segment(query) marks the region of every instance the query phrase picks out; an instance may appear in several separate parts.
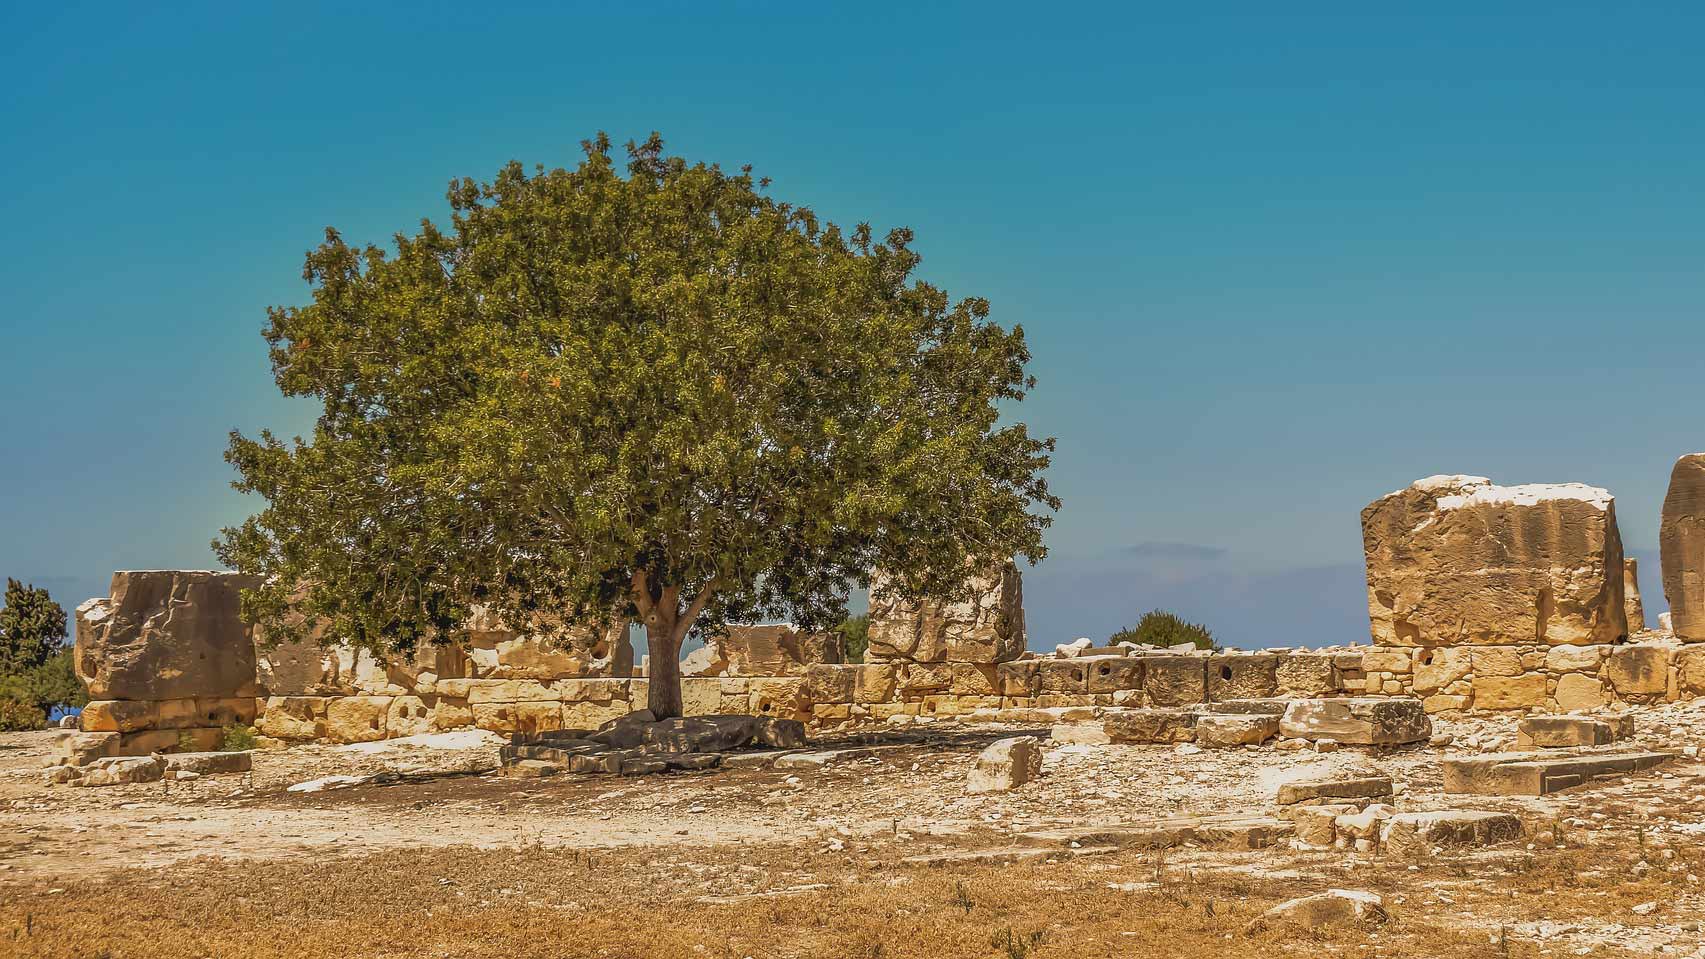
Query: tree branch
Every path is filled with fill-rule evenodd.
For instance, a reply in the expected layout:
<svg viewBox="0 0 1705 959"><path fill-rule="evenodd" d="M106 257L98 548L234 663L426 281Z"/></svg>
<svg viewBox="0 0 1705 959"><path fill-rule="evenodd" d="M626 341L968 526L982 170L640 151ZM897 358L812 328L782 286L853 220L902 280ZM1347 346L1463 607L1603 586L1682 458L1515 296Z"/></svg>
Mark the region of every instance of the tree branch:
<svg viewBox="0 0 1705 959"><path fill-rule="evenodd" d="M712 597L718 585L717 580L713 579L702 588L689 607L676 623L672 639L678 643L684 640L685 635Z"/></svg>

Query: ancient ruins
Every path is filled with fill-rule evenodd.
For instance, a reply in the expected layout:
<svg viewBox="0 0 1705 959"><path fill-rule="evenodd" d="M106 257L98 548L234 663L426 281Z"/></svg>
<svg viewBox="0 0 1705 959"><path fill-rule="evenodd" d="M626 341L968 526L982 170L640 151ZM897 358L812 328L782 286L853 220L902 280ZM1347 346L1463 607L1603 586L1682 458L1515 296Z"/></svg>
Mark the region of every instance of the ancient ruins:
<svg viewBox="0 0 1705 959"><path fill-rule="evenodd" d="M1705 618L1698 571L1705 568L1705 453L1678 461L1662 517L1663 593L1672 612L1649 629L1634 559L1624 556L1613 496L1581 483L1507 486L1466 474L1430 476L1371 502L1362 512L1370 641L1308 649L1212 650L1066 642L1047 652L1028 648L1021 574L1013 564L969 580L965 600L949 603L873 602L864 661L842 663L839 637L775 623L733 627L684 657L685 718L659 721L646 710L645 661L636 662L626 623L546 637L522 634L477 610L465 642L384 660L336 643L277 644L243 622L238 610L246 576L219 571L147 570L114 573L110 593L76 609L75 669L93 697L75 730L61 731L47 777L54 787L175 788L254 776L270 759L443 742L480 751L483 775L497 782L671 782L690 775L767 776L768 788L805 789L810 775L861 796L875 771L908 761L920 792L889 799L959 816L965 803L1046 804L1063 795L1098 811L1120 788L1095 774L1109 762L1171 784L1123 815L1045 814L1009 827L995 846L939 844L899 857L897 867L946 868L1120 854L1122 850L1204 850L1219 855L1322 850L1411 861L1497 849L1567 848L1565 820L1530 803L1581 802L1576 796L1660 795L1670 782L1699 782L1694 728L1705 705ZM1391 903L1373 892L1333 889L1284 901L1247 920L1248 937L1277 924L1374 928ZM285 791L307 794L408 782L407 773L334 773L291 782ZM222 746L230 729L253 726L255 751Z"/></svg>

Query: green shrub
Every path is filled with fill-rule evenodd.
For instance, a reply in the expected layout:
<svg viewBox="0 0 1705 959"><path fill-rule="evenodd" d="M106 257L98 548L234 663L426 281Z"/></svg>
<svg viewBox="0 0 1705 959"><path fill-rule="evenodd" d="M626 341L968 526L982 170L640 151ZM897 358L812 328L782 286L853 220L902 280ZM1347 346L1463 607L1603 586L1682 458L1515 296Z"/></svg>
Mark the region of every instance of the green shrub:
<svg viewBox="0 0 1705 959"><path fill-rule="evenodd" d="M1214 639L1210 630L1203 625L1190 623L1169 612L1154 610L1145 614L1135 626L1120 630L1109 637L1109 645L1125 642L1163 647L1186 644L1207 650L1217 650L1221 648Z"/></svg>
<svg viewBox="0 0 1705 959"><path fill-rule="evenodd" d="M25 702L7 698L0 698L0 732L39 730L46 727L46 715L42 709L31 702Z"/></svg>
<svg viewBox="0 0 1705 959"><path fill-rule="evenodd" d="M228 752L253 750L256 746L256 731L253 727L241 724L233 724L224 726L222 739L218 751Z"/></svg>
<svg viewBox="0 0 1705 959"><path fill-rule="evenodd" d="M862 663L868 646L868 636L869 616L865 614L846 619L835 631L842 638L843 654L843 661L847 663Z"/></svg>
<svg viewBox="0 0 1705 959"><path fill-rule="evenodd" d="M81 706L88 702L86 689L73 673L72 662L72 649L63 647L40 664L12 672L0 672L0 698L33 705L44 711L56 705Z"/></svg>
<svg viewBox="0 0 1705 959"><path fill-rule="evenodd" d="M18 674L43 664L60 648L60 642L66 635L67 618L63 608L51 599L47 590L27 586L13 579L8 579L3 604L0 608L0 673Z"/></svg>

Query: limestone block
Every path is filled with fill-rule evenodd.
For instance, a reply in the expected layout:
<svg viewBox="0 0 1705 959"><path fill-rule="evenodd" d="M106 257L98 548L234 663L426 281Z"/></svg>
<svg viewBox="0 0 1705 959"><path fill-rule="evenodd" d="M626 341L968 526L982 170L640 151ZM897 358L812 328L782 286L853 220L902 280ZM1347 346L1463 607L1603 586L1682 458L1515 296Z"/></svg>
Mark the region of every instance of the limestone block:
<svg viewBox="0 0 1705 959"><path fill-rule="evenodd" d="M1399 674L1411 673L1413 657L1411 650L1401 647L1377 647L1365 651L1362 656L1362 669L1370 672L1377 671Z"/></svg>
<svg viewBox="0 0 1705 959"><path fill-rule="evenodd" d="M475 722L471 705L464 699L440 695L434 698L432 720L432 727L436 730L449 730L473 726Z"/></svg>
<svg viewBox="0 0 1705 959"><path fill-rule="evenodd" d="M77 732L67 731L56 734L55 755L62 764L77 766L85 765L99 758L117 755L121 737L118 732Z"/></svg>
<svg viewBox="0 0 1705 959"><path fill-rule="evenodd" d="M1477 849L1522 838L1523 830L1521 820L1514 814L1487 811L1451 810L1450 811L1398 813L1390 818L1382 828L1381 841L1387 852L1399 856L1428 855L1434 848L1469 847Z"/></svg>
<svg viewBox="0 0 1705 959"><path fill-rule="evenodd" d="M1279 657L1273 654L1216 653L1207 658L1206 669L1209 701L1264 698L1275 695L1278 687L1277 672Z"/></svg>
<svg viewBox="0 0 1705 959"><path fill-rule="evenodd" d="M1293 923L1311 929L1332 925L1371 925L1385 922L1388 916L1381 897L1376 893L1359 890L1332 889L1325 892L1286 901L1268 910L1250 924L1250 930L1254 931L1280 922Z"/></svg>
<svg viewBox="0 0 1705 959"><path fill-rule="evenodd" d="M700 715L712 715L720 712L722 699L720 679L715 677L682 677L681 682L684 714L689 716Z"/></svg>
<svg viewBox="0 0 1705 959"><path fill-rule="evenodd" d="M897 663L892 665L895 675L895 681L899 696L904 699L914 699L925 695L946 692L951 688L953 676L952 665L948 663Z"/></svg>
<svg viewBox="0 0 1705 959"><path fill-rule="evenodd" d="M1551 647L1546 656L1544 666L1545 671L1553 673L1581 672L1596 673L1606 653L1614 647L1598 646L1566 646Z"/></svg>
<svg viewBox="0 0 1705 959"><path fill-rule="evenodd" d="M805 694L805 679L801 677L782 678L754 678L749 685L749 713L754 716L794 720L802 720L809 717L809 702Z"/></svg>
<svg viewBox="0 0 1705 959"><path fill-rule="evenodd" d="M1608 656L1603 673L1613 689L1622 697L1663 695L1667 690L1669 649L1661 646L1637 645L1617 649Z"/></svg>
<svg viewBox="0 0 1705 959"><path fill-rule="evenodd" d="M1426 740L1431 734L1432 726L1419 701L1408 699L1359 698L1300 700L1290 703L1281 719L1280 732L1288 738L1313 740L1330 739L1343 744L1366 745L1395 745Z"/></svg>
<svg viewBox="0 0 1705 959"><path fill-rule="evenodd" d="M255 722L258 711L258 700L254 697L198 697L193 702L193 713L195 721L192 725L221 727L238 725L247 726Z"/></svg>
<svg viewBox="0 0 1705 959"><path fill-rule="evenodd" d="M1569 712L1588 711L1609 705L1611 698L1603 682L1598 678L1581 673L1568 673L1558 678L1553 696L1557 709Z"/></svg>
<svg viewBox="0 0 1705 959"><path fill-rule="evenodd" d="M1315 697L1332 695L1341 691L1337 678L1337 671L1331 654L1319 653L1289 653L1279 657L1275 670L1275 678L1279 694L1296 697Z"/></svg>
<svg viewBox="0 0 1705 959"><path fill-rule="evenodd" d="M1134 656L1101 656L1086 660L1088 692L1096 694L1135 690L1141 690L1143 683L1143 658Z"/></svg>
<svg viewBox="0 0 1705 959"><path fill-rule="evenodd" d="M1488 677L1512 677L1521 675L1524 671L1519 653L1514 648L1502 647L1484 647L1471 650L1472 673L1477 679Z"/></svg>
<svg viewBox="0 0 1705 959"><path fill-rule="evenodd" d="M752 676L801 676L814 664L837 664L843 662L841 637L838 633L824 632L811 633L791 624L731 625L723 635L712 637L707 645L713 645L724 662L729 675Z"/></svg>
<svg viewBox="0 0 1705 959"><path fill-rule="evenodd" d="M1393 795L1393 783L1389 776L1381 775L1357 775L1331 779L1303 779L1281 784L1277 792L1276 802L1281 805L1292 805L1337 800L1387 799Z"/></svg>
<svg viewBox="0 0 1705 959"><path fill-rule="evenodd" d="M855 665L816 664L809 667L806 672L806 696L813 704L836 704L853 703L859 667Z"/></svg>
<svg viewBox="0 0 1705 959"><path fill-rule="evenodd" d="M565 713L565 705L560 702L516 702L514 710L514 732L526 734L537 733L566 728L564 717Z"/></svg>
<svg viewBox="0 0 1705 959"><path fill-rule="evenodd" d="M1439 693L1423 698L1422 703L1424 711L1430 715L1443 712L1464 710L1468 708L1472 699L1466 695L1456 695Z"/></svg>
<svg viewBox="0 0 1705 959"><path fill-rule="evenodd" d="M1544 706L1547 695L1547 679L1541 672L1517 676L1476 676L1473 682L1473 705L1476 710L1489 710L1529 709Z"/></svg>
<svg viewBox="0 0 1705 959"><path fill-rule="evenodd" d="M419 696L405 695L395 697L390 703L387 709L386 728L388 736L393 738L417 735L431 732L434 727L434 708Z"/></svg>
<svg viewBox="0 0 1705 959"><path fill-rule="evenodd" d="M1518 724L1517 748L1561 748L1610 744L1617 738L1612 724L1589 716L1565 715L1561 716L1529 716Z"/></svg>
<svg viewBox="0 0 1705 959"><path fill-rule="evenodd" d="M550 691L555 694L555 698L565 703L574 702L609 703L614 701L630 699L631 680L608 678L571 678L557 680L549 684ZM529 699L523 701L547 701L543 699Z"/></svg>
<svg viewBox="0 0 1705 959"><path fill-rule="evenodd" d="M990 574L974 576L967 583L964 597L951 602L910 602L888 591L889 581L879 572L873 576L867 661L960 662L997 663L1015 660L1026 648L1021 576L1013 563L1006 563Z"/></svg>
<svg viewBox="0 0 1705 959"><path fill-rule="evenodd" d="M1695 647L1689 646L1678 651L1675 662L1679 690L1686 695L1693 696L1705 695L1705 647Z"/></svg>
<svg viewBox="0 0 1705 959"><path fill-rule="evenodd" d="M1268 714L1214 714L1200 716L1195 725L1195 742L1206 747L1227 747L1245 745L1257 745L1278 734L1280 725L1280 717Z"/></svg>
<svg viewBox="0 0 1705 959"><path fill-rule="evenodd" d="M618 719L631 711L631 703L617 700L606 703L593 702L561 703L561 718L562 728L576 729L587 728L596 728L609 721Z"/></svg>
<svg viewBox="0 0 1705 959"><path fill-rule="evenodd" d="M1004 697L1034 697L1040 693L1040 662L1035 660L1024 660L996 664L996 675L1000 694Z"/></svg>
<svg viewBox="0 0 1705 959"><path fill-rule="evenodd" d="M1683 455L1675 463L1662 509L1659 535L1663 591L1669 606L1670 624L1675 636L1684 642L1705 642L1705 452Z"/></svg>
<svg viewBox="0 0 1705 959"><path fill-rule="evenodd" d="M101 760L87 770L79 777L70 781L73 786L91 787L126 784L157 782L163 778L166 770L165 760L159 757L141 756Z"/></svg>
<svg viewBox="0 0 1705 959"><path fill-rule="evenodd" d="M278 740L303 741L324 738L326 734L325 724L327 699L323 697L269 697L256 725L257 730L264 735Z"/></svg>
<svg viewBox="0 0 1705 959"><path fill-rule="evenodd" d="M1000 688L996 664L962 663L953 663L951 667L952 682L949 690L956 696L1000 696Z"/></svg>
<svg viewBox="0 0 1705 959"><path fill-rule="evenodd" d="M86 704L79 718L80 728L86 732L131 732L153 727L156 716L155 703L126 700L109 700L105 701L92 701Z"/></svg>
<svg viewBox="0 0 1705 959"><path fill-rule="evenodd" d="M1624 557L1624 590L1626 617L1630 634L1646 630L1646 621L1643 603L1638 583L1638 561L1632 557Z"/></svg>
<svg viewBox="0 0 1705 959"><path fill-rule="evenodd" d="M335 742L350 743L375 741L387 738L388 711L393 697L371 696L348 696L331 698L326 701L325 736Z"/></svg>
<svg viewBox="0 0 1705 959"><path fill-rule="evenodd" d="M1041 660L1038 669L1041 695L1084 695L1088 693L1088 678L1091 667L1085 659L1062 659L1060 660Z"/></svg>
<svg viewBox="0 0 1705 959"><path fill-rule="evenodd" d="M896 667L886 663L867 663L858 667L854 700L858 703L875 703L894 701L896 692Z"/></svg>
<svg viewBox="0 0 1705 959"><path fill-rule="evenodd" d="M995 741L980 754L967 783L967 792L973 794L1010 791L1040 777L1042 768L1042 753L1038 740L1032 737L1014 737Z"/></svg>
<svg viewBox="0 0 1705 959"><path fill-rule="evenodd" d="M505 680L490 679L466 681L466 698L473 705L501 703L530 702L562 702L564 692L553 685L531 680ZM463 688L460 683L453 688L458 690ZM440 683L440 688L449 684Z"/></svg>
<svg viewBox="0 0 1705 959"><path fill-rule="evenodd" d="M1206 678L1208 656L1163 654L1144 657L1144 689L1148 703L1157 706L1183 706L1203 703L1207 700Z"/></svg>
<svg viewBox="0 0 1705 959"><path fill-rule="evenodd" d="M511 703L490 704L486 703L470 704L474 725L478 728L502 734L512 734L519 731L517 717L519 704ZM559 717L561 705L558 703Z"/></svg>
<svg viewBox="0 0 1705 959"><path fill-rule="evenodd" d="M1498 487L1482 476L1430 476L1370 504L1362 513L1371 628L1376 645L1394 646L1497 645L1539 642L1546 645L1615 643L1627 636L1623 557L1613 499L1607 491L1578 484Z"/></svg>
<svg viewBox="0 0 1705 959"><path fill-rule="evenodd" d="M254 696L258 690L252 630L240 620L240 590L259 586L259 578L226 572L157 570L114 573L108 598L91 600L77 607L73 667L94 700L159 700L207 697Z"/></svg>
<svg viewBox="0 0 1705 959"><path fill-rule="evenodd" d="M633 675L634 659L627 619L613 616L608 623L567 626L543 616L523 629L514 628L488 607L476 606L467 624L468 636L465 653L475 672L480 678L551 680L565 678L602 677L627 678Z"/></svg>
<svg viewBox="0 0 1705 959"><path fill-rule="evenodd" d="M216 750L221 744L224 734L221 728L183 728L148 730L121 735L116 754L126 756L146 755L157 752L187 752Z"/></svg>
<svg viewBox="0 0 1705 959"><path fill-rule="evenodd" d="M1193 741L1195 737L1195 726L1200 717L1196 714L1180 710L1156 709L1135 709L1109 713L1102 718L1103 729L1112 743L1168 743Z"/></svg>

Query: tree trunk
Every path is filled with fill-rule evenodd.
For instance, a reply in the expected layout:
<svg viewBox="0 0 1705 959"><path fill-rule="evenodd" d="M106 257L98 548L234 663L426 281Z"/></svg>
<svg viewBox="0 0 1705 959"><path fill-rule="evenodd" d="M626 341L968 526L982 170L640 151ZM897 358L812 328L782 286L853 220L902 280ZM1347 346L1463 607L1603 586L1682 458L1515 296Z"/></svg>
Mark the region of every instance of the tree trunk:
<svg viewBox="0 0 1705 959"><path fill-rule="evenodd" d="M680 640L671 636L672 630L647 628L647 641L649 657L648 682L648 708L659 719L679 717L683 715L683 703L680 666Z"/></svg>
<svg viewBox="0 0 1705 959"><path fill-rule="evenodd" d="M656 623L649 622L645 625L649 658L648 679L648 708L659 719L679 717L683 715L680 664L680 651L683 637L676 635L676 616L663 614L663 609L657 609Z"/></svg>

